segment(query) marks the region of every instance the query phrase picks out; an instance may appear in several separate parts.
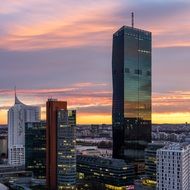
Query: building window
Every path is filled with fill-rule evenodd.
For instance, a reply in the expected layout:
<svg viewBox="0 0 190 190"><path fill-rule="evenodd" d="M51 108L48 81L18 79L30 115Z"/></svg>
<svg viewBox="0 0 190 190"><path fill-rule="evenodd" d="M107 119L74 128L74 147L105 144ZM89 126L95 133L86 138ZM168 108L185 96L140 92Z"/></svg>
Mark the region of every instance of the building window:
<svg viewBox="0 0 190 190"><path fill-rule="evenodd" d="M142 75L142 70L137 69L137 71L136 69L134 73L140 75Z"/></svg>
<svg viewBox="0 0 190 190"><path fill-rule="evenodd" d="M125 68L125 73L130 73L130 69L129 68Z"/></svg>
<svg viewBox="0 0 190 190"><path fill-rule="evenodd" d="M151 76L151 72L149 71L147 71L147 76Z"/></svg>

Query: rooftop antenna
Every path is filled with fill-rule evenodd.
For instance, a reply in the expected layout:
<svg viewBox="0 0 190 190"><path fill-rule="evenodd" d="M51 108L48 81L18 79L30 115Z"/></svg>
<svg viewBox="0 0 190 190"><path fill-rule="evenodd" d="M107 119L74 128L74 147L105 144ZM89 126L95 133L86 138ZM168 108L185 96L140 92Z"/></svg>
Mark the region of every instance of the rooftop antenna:
<svg viewBox="0 0 190 190"><path fill-rule="evenodd" d="M15 105L18 101L16 91L16 87L15 85L14 89L15 101Z"/></svg>
<svg viewBox="0 0 190 190"><path fill-rule="evenodd" d="M15 98L16 96L16 85L14 88Z"/></svg>
<svg viewBox="0 0 190 190"><path fill-rule="evenodd" d="M131 13L131 20L132 18L131 23L132 21L131 25L132 23L132 28L134 28L134 12Z"/></svg>

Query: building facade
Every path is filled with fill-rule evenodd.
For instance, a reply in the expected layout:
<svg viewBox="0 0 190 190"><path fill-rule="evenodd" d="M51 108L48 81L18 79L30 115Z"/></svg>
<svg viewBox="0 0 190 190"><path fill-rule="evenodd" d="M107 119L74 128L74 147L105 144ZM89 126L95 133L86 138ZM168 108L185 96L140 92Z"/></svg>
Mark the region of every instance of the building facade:
<svg viewBox="0 0 190 190"><path fill-rule="evenodd" d="M23 104L17 97L15 93L15 102L14 106L9 109L8 114L8 163L11 165L24 165L25 163L25 123L28 122L35 122L40 120L40 107L36 106L30 106Z"/></svg>
<svg viewBox="0 0 190 190"><path fill-rule="evenodd" d="M127 186L133 183L134 173L134 166L131 164L127 164L124 160L118 159L107 158L92 156L81 155L77 155L77 171L79 175L79 177L83 178L83 180L91 181L94 183L98 182L104 184L107 190L108 189L126 189L126 185Z"/></svg>
<svg viewBox="0 0 190 190"><path fill-rule="evenodd" d="M156 177L157 163L157 150L163 147L166 144L163 142L156 142L152 143L149 143L146 149L145 150L145 174L147 178L151 180L156 181Z"/></svg>
<svg viewBox="0 0 190 190"><path fill-rule="evenodd" d="M150 141L151 143L151 34L150 32L135 28L126 26L124 26L116 32L113 36L112 66L113 86L113 105L112 109L113 133L113 158L119 158L127 160L136 162L144 160L144 151Z"/></svg>
<svg viewBox="0 0 190 190"><path fill-rule="evenodd" d="M46 135L47 139L46 146L46 167L46 175L47 185L48 189L52 190L71 189L75 189L76 179L76 136L75 132L76 124L76 111L72 110L67 110L67 102L59 101L53 99L49 99L46 104L47 112L47 126Z"/></svg>
<svg viewBox="0 0 190 190"><path fill-rule="evenodd" d="M168 145L167 145L157 151L157 190L189 190L190 188L190 183L189 179L190 173L189 167L190 169L190 145L188 144L173 143Z"/></svg>
<svg viewBox="0 0 190 190"><path fill-rule="evenodd" d="M20 166L13 165L9 165L5 164L7 165L0 165L0 183L9 183L9 181L16 181L17 179L26 178L32 178L32 172L30 171L25 171L25 167L20 165Z"/></svg>
<svg viewBox="0 0 190 190"><path fill-rule="evenodd" d="M39 179L45 179L46 177L46 123L45 121L41 121L39 122L27 122L25 128L25 169L28 171L32 171L33 173L33 177Z"/></svg>

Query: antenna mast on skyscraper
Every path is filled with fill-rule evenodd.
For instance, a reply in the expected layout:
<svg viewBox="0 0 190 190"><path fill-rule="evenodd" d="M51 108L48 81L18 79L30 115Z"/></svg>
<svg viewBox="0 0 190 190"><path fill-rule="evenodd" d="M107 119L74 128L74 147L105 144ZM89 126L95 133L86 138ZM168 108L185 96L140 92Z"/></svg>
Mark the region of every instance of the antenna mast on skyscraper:
<svg viewBox="0 0 190 190"><path fill-rule="evenodd" d="M132 20L131 19L132 23L132 28L134 28L134 12L131 13L131 18Z"/></svg>
<svg viewBox="0 0 190 190"><path fill-rule="evenodd" d="M15 84L14 90L15 98L16 96L16 86Z"/></svg>

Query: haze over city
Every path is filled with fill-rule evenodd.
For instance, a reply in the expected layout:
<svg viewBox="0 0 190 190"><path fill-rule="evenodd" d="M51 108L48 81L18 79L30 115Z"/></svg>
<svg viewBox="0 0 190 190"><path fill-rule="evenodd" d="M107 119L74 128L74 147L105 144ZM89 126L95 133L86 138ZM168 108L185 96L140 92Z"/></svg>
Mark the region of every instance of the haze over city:
<svg viewBox="0 0 190 190"><path fill-rule="evenodd" d="M80 1L48 0L36 1L10 0L1 3L0 14L0 20L2 28L0 32L0 124L7 124L7 109L14 104L14 86L17 85L17 93L20 100L25 103L30 105L41 105L42 109L42 118L45 118L45 103L47 99L52 97L67 101L71 108L77 109L77 124L94 123L111 123L112 91L112 77L111 66L112 44L112 34L121 26L125 24L130 26L131 22L130 13L134 10L135 16L135 27L149 30L153 33L152 72L152 87L153 97L152 104L153 108L152 119L152 123L181 123L190 122L190 95L189 74L190 66L189 62L190 58L190 28L189 21L190 15L189 10L190 2L173 0L161 1L142 0L137 2L121 0L116 1L112 0L99 0L95 1L85 0Z"/></svg>

